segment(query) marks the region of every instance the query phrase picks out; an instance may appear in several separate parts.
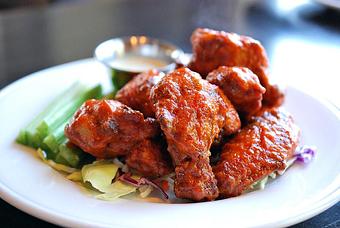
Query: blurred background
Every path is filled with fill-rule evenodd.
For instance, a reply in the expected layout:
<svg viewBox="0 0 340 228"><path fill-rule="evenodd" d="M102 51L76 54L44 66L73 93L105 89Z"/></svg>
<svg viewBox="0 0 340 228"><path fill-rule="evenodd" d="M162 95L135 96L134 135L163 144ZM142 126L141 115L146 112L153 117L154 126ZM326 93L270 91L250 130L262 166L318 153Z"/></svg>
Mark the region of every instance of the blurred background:
<svg viewBox="0 0 340 228"><path fill-rule="evenodd" d="M289 84L292 80L296 86L304 86L307 90L333 97L338 96L337 88L333 87L325 91L321 91L320 85L324 88L328 86L325 82L340 77L339 67L334 67L340 64L340 21L339 0L239 0L174 0L170 1L152 0L9 0L0 0L0 88L25 75L47 67L79 59L91 57L94 49L100 42L113 37L128 35L146 35L171 41L187 51L191 52L190 39L190 34L196 27L207 27L229 31L251 36L261 41L266 48L271 64L272 75ZM333 99L333 103L340 107L340 99ZM296 75L310 75L305 77L296 77ZM313 86L310 81L316 82Z"/></svg>
<svg viewBox="0 0 340 228"><path fill-rule="evenodd" d="M309 92L324 97L340 108L340 93L338 87L340 83L340 0L193 0L174 0L168 1L156 0L13 0L0 0L0 89L14 81L30 73L52 66L80 59L92 57L94 48L103 41L113 37L128 35L145 35L168 40L182 48L187 52L191 52L190 37L193 30L198 27L206 27L248 35L260 40L266 49L270 60L272 77L286 84L292 84ZM10 225L22 225L31 226L47 224L22 213L1 201L0 210L0 218ZM318 216L295 227L340 227L340 203Z"/></svg>

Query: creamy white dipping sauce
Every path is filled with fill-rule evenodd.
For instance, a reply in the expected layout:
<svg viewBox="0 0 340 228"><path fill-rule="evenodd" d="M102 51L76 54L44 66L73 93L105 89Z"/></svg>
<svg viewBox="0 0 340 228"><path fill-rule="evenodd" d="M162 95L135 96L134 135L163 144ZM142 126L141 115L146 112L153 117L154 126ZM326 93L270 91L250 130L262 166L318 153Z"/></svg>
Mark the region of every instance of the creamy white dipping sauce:
<svg viewBox="0 0 340 228"><path fill-rule="evenodd" d="M108 63L114 68L125 71L137 72L141 72L152 69L157 68L161 68L166 66L170 63L165 60L159 59L159 58L144 56L127 54L129 55L124 55L110 61Z"/></svg>

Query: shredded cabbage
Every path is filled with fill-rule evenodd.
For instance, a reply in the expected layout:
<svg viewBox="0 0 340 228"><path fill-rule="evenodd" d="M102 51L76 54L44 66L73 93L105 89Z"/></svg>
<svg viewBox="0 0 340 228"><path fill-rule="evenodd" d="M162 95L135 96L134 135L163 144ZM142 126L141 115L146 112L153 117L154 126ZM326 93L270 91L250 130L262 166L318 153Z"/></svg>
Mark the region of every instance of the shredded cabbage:
<svg viewBox="0 0 340 228"><path fill-rule="evenodd" d="M83 181L81 172L80 171L76 171L76 172L69 174L66 178L72 181L78 182L82 182Z"/></svg>
<svg viewBox="0 0 340 228"><path fill-rule="evenodd" d="M303 145L305 146L301 146L296 149L294 156L297 162L303 163L306 164L312 161L313 158L315 157L316 153L317 150L315 146L309 146Z"/></svg>
<svg viewBox="0 0 340 228"><path fill-rule="evenodd" d="M84 166L81 171L81 176L84 184L90 183L92 187L102 193L95 197L102 200L107 200L109 201L114 200L120 197L131 193L136 191L137 187L123 182L118 180L112 183L117 174L119 168L122 168L121 164L115 161L100 160L102 161L95 161L94 163ZM141 177L135 176L130 177L137 180ZM147 195L146 191L143 195Z"/></svg>
<svg viewBox="0 0 340 228"><path fill-rule="evenodd" d="M150 195L150 194L153 190L153 187L150 185L144 185L138 188L138 189L140 193L140 195L139 193L140 197L145 198Z"/></svg>
<svg viewBox="0 0 340 228"><path fill-rule="evenodd" d="M110 187L112 183L112 181L116 175L119 167L115 164L110 161L106 161L102 160L103 161L97 161L91 164L83 166L82 170L81 171L83 182L90 182L93 187L101 192L106 193Z"/></svg>
<svg viewBox="0 0 340 228"><path fill-rule="evenodd" d="M136 191L137 187L135 187L131 185L126 184L120 181L116 181L107 188L106 189L107 191L103 194L97 195L96 198L103 200L107 200L109 201L114 200L122 196L127 195L131 193Z"/></svg>
<svg viewBox="0 0 340 228"><path fill-rule="evenodd" d="M126 173L130 171L129 170L128 166L120 161L119 159L115 158L114 160L113 158L113 163L119 166L120 169L121 167L122 172Z"/></svg>

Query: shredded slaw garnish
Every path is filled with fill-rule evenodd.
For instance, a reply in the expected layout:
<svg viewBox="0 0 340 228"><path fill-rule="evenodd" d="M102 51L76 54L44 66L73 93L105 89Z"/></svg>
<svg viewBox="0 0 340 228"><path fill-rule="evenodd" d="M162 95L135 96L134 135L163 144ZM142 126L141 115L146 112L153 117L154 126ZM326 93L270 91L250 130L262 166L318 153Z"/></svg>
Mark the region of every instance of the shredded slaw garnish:
<svg viewBox="0 0 340 228"><path fill-rule="evenodd" d="M309 146L303 145L305 146L298 147L295 152L294 157L296 162L300 162L301 163L306 164L312 161L316 154L316 147L314 146Z"/></svg>
<svg viewBox="0 0 340 228"><path fill-rule="evenodd" d="M120 176L119 177L118 179L126 183L136 187L140 187L144 185L149 185L159 190L166 199L169 199L169 197L167 193L155 182L144 177L141 177L137 180L131 177L131 173L125 173Z"/></svg>

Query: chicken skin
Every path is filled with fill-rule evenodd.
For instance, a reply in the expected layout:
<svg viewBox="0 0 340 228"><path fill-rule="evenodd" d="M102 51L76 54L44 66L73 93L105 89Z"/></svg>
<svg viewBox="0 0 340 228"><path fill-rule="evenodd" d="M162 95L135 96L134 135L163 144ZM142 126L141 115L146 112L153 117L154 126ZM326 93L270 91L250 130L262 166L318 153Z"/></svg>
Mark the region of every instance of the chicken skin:
<svg viewBox="0 0 340 228"><path fill-rule="evenodd" d="M136 76L131 80L122 88L117 92L115 99L128 106L143 113L145 117L154 117L155 115L152 102L151 103L150 94L151 88L160 81L160 80L165 74L156 70L150 70L140 74Z"/></svg>
<svg viewBox="0 0 340 228"><path fill-rule="evenodd" d="M266 91L263 102L266 106L279 106L283 101L284 95L277 85L272 84L269 80L268 75L268 62L265 50L259 42L249 37L225 32L199 28L194 31L191 37L191 41L193 49L193 54L191 62L189 64L190 69L199 73L203 76L205 76L210 72L220 66L234 66L247 67L257 75L262 85L265 87Z"/></svg>
<svg viewBox="0 0 340 228"><path fill-rule="evenodd" d="M155 178L163 176L169 174L174 171L174 169L171 163L171 159L166 149L166 144L158 139L149 140L151 139L146 139L134 147L131 151L126 157L126 163L129 167L133 169L139 174L145 177Z"/></svg>
<svg viewBox="0 0 340 228"><path fill-rule="evenodd" d="M177 197L191 199L196 201L209 200L215 199L218 195L218 191L213 173L209 164L210 147L214 139L223 127L230 134L236 132L240 127L240 121L237 112L219 88L202 79L199 74L193 72L186 68L182 68L176 70L162 78L160 82L151 89L151 97L155 106L156 117L159 122L164 133L168 144L168 150L176 167L175 168L176 179L174 189Z"/></svg>
<svg viewBox="0 0 340 228"><path fill-rule="evenodd" d="M192 199L196 201L201 201L205 196L205 200L211 200L215 199L218 195L218 190L216 186L216 180L212 172L212 169L209 163L209 157L205 156L206 157L200 157L195 160L189 160L181 162L175 169L176 176L175 185L175 193L177 197L183 198L187 198Z"/></svg>
<svg viewBox="0 0 340 228"><path fill-rule="evenodd" d="M65 126L65 134L70 141L72 143L79 147L86 152L91 154L97 158L113 158L120 155L125 155L129 153L132 148L144 140L158 136L160 133L159 125L155 120L150 118L144 119L143 114L128 107L117 101L111 100L96 100L92 99L85 102L75 114L70 123Z"/></svg>
<svg viewBox="0 0 340 228"><path fill-rule="evenodd" d="M230 67L222 66L209 73L206 79L211 83L217 85L221 89L231 102L234 106L240 115L248 117L254 114L260 110L262 106L261 102L262 100L262 95L266 92L265 88L261 86L257 76L250 70L244 67Z"/></svg>
<svg viewBox="0 0 340 228"><path fill-rule="evenodd" d="M244 128L233 138L224 145L219 162L213 169L216 178L218 182L218 186L221 197L225 198L239 195L246 190L255 182L261 179L275 171L284 170L286 166L286 162L293 154L298 144L300 131L294 123L291 115L287 113L282 109L272 108L273 109L264 110L261 115L252 118L252 122Z"/></svg>

